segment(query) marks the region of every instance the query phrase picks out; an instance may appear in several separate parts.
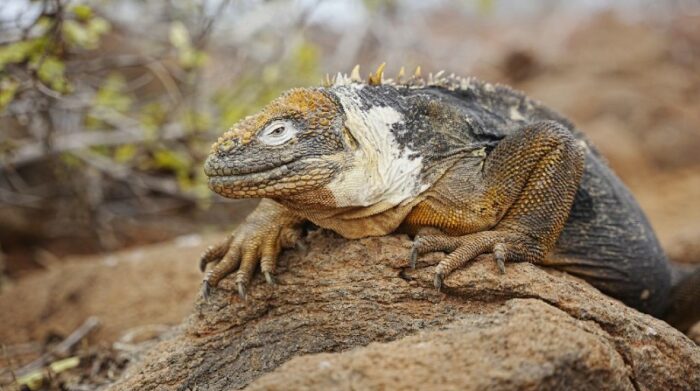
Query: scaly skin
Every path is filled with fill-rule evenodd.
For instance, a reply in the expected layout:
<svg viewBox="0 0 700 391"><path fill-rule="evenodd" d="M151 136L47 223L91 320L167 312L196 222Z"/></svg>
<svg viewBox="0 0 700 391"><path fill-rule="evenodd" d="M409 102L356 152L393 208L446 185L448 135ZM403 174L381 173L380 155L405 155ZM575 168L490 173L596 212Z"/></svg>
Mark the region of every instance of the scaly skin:
<svg viewBox="0 0 700 391"><path fill-rule="evenodd" d="M668 307L670 287L669 265L643 213L619 179L608 169L597 152L569 121L533 100L506 87L455 77L431 76L427 82L417 74L404 83L382 83L381 67L366 85L359 81L356 70L351 77L339 75L333 86L291 90L219 137L204 167L212 190L229 198L267 198L225 242L208 250L202 258L202 269L210 262L218 262L204 280L205 295L226 275L234 272L239 293L243 297L257 263L270 283L280 248L292 245L301 222L308 221L348 238L385 235L398 230L417 235L411 254L412 265L419 254L441 250L450 253L435 269L435 286L440 288L448 274L481 254L492 253L503 272L506 262L525 261L558 268L578 276L610 295L642 311L659 315ZM697 289L675 289L679 292L697 292ZM419 234L428 229L434 231L429 235Z"/></svg>
<svg viewBox="0 0 700 391"><path fill-rule="evenodd" d="M448 234L466 236L422 236L415 241L411 258L413 264L417 254L438 251L452 252L436 267L435 284L438 289L442 284L442 278L482 253L493 253L502 271L505 272L504 260L543 263L546 255L553 247L567 219L583 170L583 152L569 131L554 122L543 122L527 126L502 140L486 160L483 169L483 180L478 189L459 189L468 182L463 180L472 171L470 167L457 164L426 193L426 199L415 207L403 222L412 230L428 226L435 227Z"/></svg>
<svg viewBox="0 0 700 391"><path fill-rule="evenodd" d="M203 285L203 296L208 297L212 286L216 286L223 277L236 270L235 280L240 296L245 298L246 290L258 262L268 283L273 283L273 275L275 271L276 259L282 248L291 248L296 244L301 234L300 225L304 220L272 200L263 200L257 209L246 218L245 222L238 227L229 237L217 245L209 247L200 260L200 270L205 271L206 265L211 262L218 262L214 268L208 272Z"/></svg>

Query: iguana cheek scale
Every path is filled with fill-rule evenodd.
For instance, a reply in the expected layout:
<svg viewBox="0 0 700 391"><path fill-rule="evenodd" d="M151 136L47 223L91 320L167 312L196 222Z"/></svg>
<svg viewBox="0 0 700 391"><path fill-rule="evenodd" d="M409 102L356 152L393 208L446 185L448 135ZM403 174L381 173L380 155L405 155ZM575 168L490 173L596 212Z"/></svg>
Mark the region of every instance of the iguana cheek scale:
<svg viewBox="0 0 700 391"><path fill-rule="evenodd" d="M525 261L560 269L581 277L605 293L643 311L657 315L667 312L677 325L700 316L700 308L688 297L700 298L700 287L689 278L671 289L670 267L648 222L635 200L582 134L567 119L511 88L440 73L423 78L418 70L409 80L402 71L397 81L383 80L383 66L363 84L357 67L350 76L340 74L324 87L290 90L258 112L235 125L215 142L205 165L211 190L229 198L264 198L256 210L224 242L210 248L200 260L202 271L210 263L217 263L204 278L205 295L231 272L243 297L258 264L267 281L272 283L276 259L281 249L293 245L305 220L351 239L400 231L416 235L409 257L412 265L423 252L440 251L450 253L435 267L435 286L441 288L448 274L481 254L491 254L503 272L506 262ZM271 143L270 125L283 138Z"/></svg>

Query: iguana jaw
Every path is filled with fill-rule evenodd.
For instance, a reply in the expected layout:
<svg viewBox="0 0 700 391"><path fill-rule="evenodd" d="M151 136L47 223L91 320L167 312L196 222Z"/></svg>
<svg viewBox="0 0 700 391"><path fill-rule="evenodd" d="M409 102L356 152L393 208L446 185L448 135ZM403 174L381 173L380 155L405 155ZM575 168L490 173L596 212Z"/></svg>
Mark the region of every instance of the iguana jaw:
<svg viewBox="0 0 700 391"><path fill-rule="evenodd" d="M210 156L205 164L205 173L209 178L208 185L211 190L223 196L230 198L250 198L257 197L274 198L287 197L317 189L328 183L334 175L338 167L332 162L322 158L313 157L303 158L261 171L253 172L237 172L233 169L216 163L216 157Z"/></svg>

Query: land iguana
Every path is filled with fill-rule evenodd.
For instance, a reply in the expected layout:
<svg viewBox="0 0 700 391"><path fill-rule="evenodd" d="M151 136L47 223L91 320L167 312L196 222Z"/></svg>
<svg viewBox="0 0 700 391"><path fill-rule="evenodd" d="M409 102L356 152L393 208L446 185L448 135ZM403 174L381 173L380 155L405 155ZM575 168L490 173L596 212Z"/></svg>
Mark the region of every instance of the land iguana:
<svg viewBox="0 0 700 391"><path fill-rule="evenodd" d="M199 263L203 272L208 263L218 262L205 276L202 289L205 295L231 272L242 298L258 264L268 283L273 283L276 260L282 248L292 246L299 237L302 224L307 221L351 239L384 235L397 231L415 235L409 261L414 267L417 255L439 251L450 253L435 267L434 284L438 289L450 273L481 254L491 253L503 272L505 262L527 262L560 269L582 278L605 293L645 313L676 318L675 323L686 328L699 316L700 272L672 292L671 268L644 213L618 177L608 168L600 154L568 119L509 87L438 73L423 79L419 67L414 75L405 78L403 67L396 80L383 80L383 65L363 83L357 66L349 76L341 73L323 87L291 89L259 111L236 124L213 145L204 167L212 191L229 198L263 198L259 205L225 241L206 250Z"/></svg>

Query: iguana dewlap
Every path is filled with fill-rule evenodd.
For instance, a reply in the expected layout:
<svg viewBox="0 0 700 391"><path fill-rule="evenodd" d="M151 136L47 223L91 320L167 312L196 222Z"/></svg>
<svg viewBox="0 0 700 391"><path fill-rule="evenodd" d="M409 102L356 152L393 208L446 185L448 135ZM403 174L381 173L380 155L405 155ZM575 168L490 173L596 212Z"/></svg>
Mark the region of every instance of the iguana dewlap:
<svg viewBox="0 0 700 391"><path fill-rule="evenodd" d="M652 229L634 198L580 132L565 118L526 96L507 87L439 74L424 81L418 74L403 82L382 82L381 69L364 84L355 69L352 76L339 75L329 86L290 90L258 112L235 125L216 141L204 166L211 190L230 198L265 198L227 241L209 249L201 259L202 270L210 262L218 262L204 278L205 294L231 272L243 297L257 264L270 283L281 248L293 245L305 220L349 238L385 235L398 230L416 235L410 260L425 252L442 251L450 253L435 268L435 284L439 289L445 276L481 254L491 253L503 271L505 262L528 262L558 268L581 277L605 293L643 311L660 316L667 308L671 291L670 267ZM421 235L423 228L430 228L431 234Z"/></svg>

